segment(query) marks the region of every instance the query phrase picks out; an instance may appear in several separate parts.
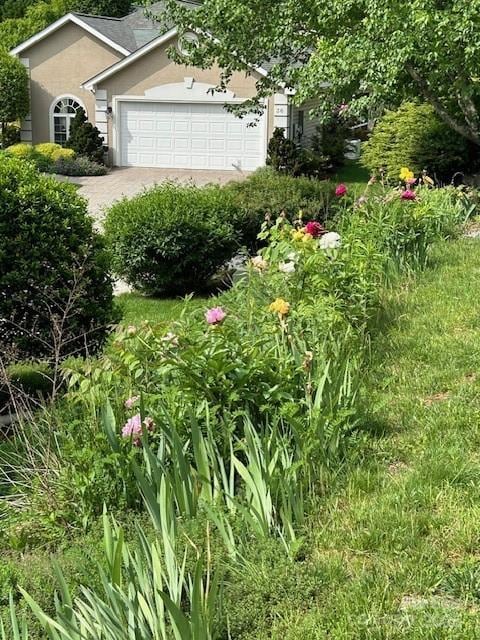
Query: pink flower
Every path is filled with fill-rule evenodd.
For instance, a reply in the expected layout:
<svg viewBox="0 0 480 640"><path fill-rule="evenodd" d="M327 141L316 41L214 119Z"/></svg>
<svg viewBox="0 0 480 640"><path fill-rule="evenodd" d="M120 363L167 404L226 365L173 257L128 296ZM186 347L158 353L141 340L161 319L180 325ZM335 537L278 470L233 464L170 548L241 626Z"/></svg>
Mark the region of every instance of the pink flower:
<svg viewBox="0 0 480 640"><path fill-rule="evenodd" d="M122 437L127 438L132 438L134 446L139 446L141 442L141 437L143 430L142 426L141 417L139 413L130 418L127 422L122 429Z"/></svg>
<svg viewBox="0 0 480 640"><path fill-rule="evenodd" d="M136 402L140 399L140 396L136 395L138 396L133 396L127 399L124 404L125 408L130 409L131 409Z"/></svg>
<svg viewBox="0 0 480 640"><path fill-rule="evenodd" d="M416 182L417 181L416 178L412 177L414 178L409 178L406 180L406 184L410 186L414 185Z"/></svg>
<svg viewBox="0 0 480 640"><path fill-rule="evenodd" d="M308 234L314 238L316 238L320 236L325 233L325 229L324 228L319 222L315 221L309 221L304 228L304 231Z"/></svg>
<svg viewBox="0 0 480 640"><path fill-rule="evenodd" d="M132 439L134 446L141 446L141 437L145 426L148 431L151 432L155 429L155 423L151 417L146 417L142 426L141 416L140 414L136 414L128 420L122 429L122 437Z"/></svg>
<svg viewBox="0 0 480 640"><path fill-rule="evenodd" d="M345 184L341 183L336 187L335 194L338 197L342 197L347 194L347 188Z"/></svg>
<svg viewBox="0 0 480 640"><path fill-rule="evenodd" d="M215 307L206 311L205 318L208 324L213 325L220 324L224 320L226 316L226 312L220 307Z"/></svg>
<svg viewBox="0 0 480 640"><path fill-rule="evenodd" d="M415 191L409 189L405 189L401 194L401 198L404 200L408 200L412 201L416 199L416 195Z"/></svg>

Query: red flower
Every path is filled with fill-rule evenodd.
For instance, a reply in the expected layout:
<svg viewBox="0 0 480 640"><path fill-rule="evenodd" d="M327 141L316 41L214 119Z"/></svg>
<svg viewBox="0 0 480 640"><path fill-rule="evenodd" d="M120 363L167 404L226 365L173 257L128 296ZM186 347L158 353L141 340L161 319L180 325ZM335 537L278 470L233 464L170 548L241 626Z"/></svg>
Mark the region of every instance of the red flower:
<svg viewBox="0 0 480 640"><path fill-rule="evenodd" d="M342 197L347 194L347 190L348 192L346 185L342 183L343 184L340 184L336 187L335 194L338 197Z"/></svg>
<svg viewBox="0 0 480 640"><path fill-rule="evenodd" d="M408 200L412 201L416 199L416 195L415 191L409 189L405 189L401 194L401 198L404 200Z"/></svg>
<svg viewBox="0 0 480 640"><path fill-rule="evenodd" d="M306 224L306 225L304 229L306 233L310 235L314 238L316 238L324 234L325 233L325 229L324 228L319 222L315 221L311 221Z"/></svg>

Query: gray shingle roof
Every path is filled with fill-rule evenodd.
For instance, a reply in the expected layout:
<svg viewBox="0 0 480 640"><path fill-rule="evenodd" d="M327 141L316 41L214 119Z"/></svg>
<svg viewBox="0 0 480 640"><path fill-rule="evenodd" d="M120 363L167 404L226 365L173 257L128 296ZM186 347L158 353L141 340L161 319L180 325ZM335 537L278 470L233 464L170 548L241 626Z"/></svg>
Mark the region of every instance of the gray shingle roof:
<svg viewBox="0 0 480 640"><path fill-rule="evenodd" d="M117 44L131 52L135 51L160 35L161 33L160 25L146 14L150 13L158 16L164 9L164 2L159 1L146 7L139 7L128 15L122 18L113 18L102 16L96 16L79 13L75 13L76 16L88 25L104 35ZM195 0L177 0L182 4L193 8L200 3Z"/></svg>

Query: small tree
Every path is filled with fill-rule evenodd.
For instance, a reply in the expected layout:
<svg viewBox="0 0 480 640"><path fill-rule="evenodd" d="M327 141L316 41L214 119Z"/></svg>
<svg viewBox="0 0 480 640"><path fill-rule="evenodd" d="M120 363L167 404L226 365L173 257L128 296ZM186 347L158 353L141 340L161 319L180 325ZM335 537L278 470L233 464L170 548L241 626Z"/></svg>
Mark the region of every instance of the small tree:
<svg viewBox="0 0 480 640"><path fill-rule="evenodd" d="M0 53L0 107L1 147L5 146L5 135L9 124L26 116L29 111L29 81L27 72L25 68L18 59L6 53Z"/></svg>
<svg viewBox="0 0 480 640"><path fill-rule="evenodd" d="M299 169L299 151L297 146L294 141L286 138L283 128L276 128L273 133L268 145L267 156L267 165L271 166L274 170L293 175L297 173Z"/></svg>
<svg viewBox="0 0 480 640"><path fill-rule="evenodd" d="M85 112L83 108L79 108L70 125L70 135L66 145L75 151L79 155L88 157L92 161L103 163L104 151L104 142L97 127L93 126L87 119Z"/></svg>

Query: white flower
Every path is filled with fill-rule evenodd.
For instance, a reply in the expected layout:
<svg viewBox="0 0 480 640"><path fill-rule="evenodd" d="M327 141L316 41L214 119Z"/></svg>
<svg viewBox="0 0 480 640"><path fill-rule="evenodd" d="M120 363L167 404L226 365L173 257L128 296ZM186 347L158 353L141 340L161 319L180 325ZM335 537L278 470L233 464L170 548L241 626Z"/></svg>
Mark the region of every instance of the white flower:
<svg viewBox="0 0 480 640"><path fill-rule="evenodd" d="M261 255L257 255L251 259L251 263L253 268L258 271L261 272L266 270L268 266L267 262Z"/></svg>
<svg viewBox="0 0 480 640"><path fill-rule="evenodd" d="M287 257L289 261L296 262L298 259L298 253L296 252L290 252Z"/></svg>
<svg viewBox="0 0 480 640"><path fill-rule="evenodd" d="M292 261L288 262L280 263L278 269L282 272L286 274L290 274L295 272L295 262Z"/></svg>
<svg viewBox="0 0 480 640"><path fill-rule="evenodd" d="M332 249L338 249L341 245L341 238L339 234L335 232L328 232L321 237L318 244L320 248L325 250Z"/></svg>

